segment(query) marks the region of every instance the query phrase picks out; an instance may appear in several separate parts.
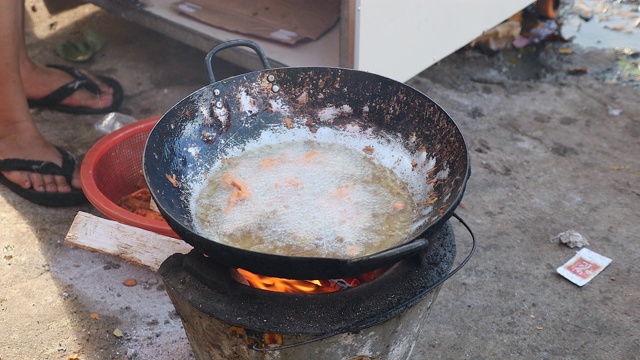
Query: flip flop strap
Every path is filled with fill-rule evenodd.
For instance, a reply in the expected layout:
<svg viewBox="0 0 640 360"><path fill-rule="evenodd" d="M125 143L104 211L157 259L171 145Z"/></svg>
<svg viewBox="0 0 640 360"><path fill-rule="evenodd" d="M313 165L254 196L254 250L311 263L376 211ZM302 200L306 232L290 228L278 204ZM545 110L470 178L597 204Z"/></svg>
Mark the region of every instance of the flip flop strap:
<svg viewBox="0 0 640 360"><path fill-rule="evenodd" d="M98 95L101 93L99 86L84 74L78 70L74 68L62 65L51 65L51 64L46 67L59 69L71 75L74 79L74 80L60 87L43 98L37 100L40 102L47 102L58 103L70 96L78 90L81 89L85 89Z"/></svg>
<svg viewBox="0 0 640 360"><path fill-rule="evenodd" d="M58 166L57 164L47 161L18 159L13 158L0 160L0 171L24 171L52 175L60 175L64 176L68 183L71 183L73 173L76 164L76 160L74 156L62 148L56 146L62 157L62 166Z"/></svg>

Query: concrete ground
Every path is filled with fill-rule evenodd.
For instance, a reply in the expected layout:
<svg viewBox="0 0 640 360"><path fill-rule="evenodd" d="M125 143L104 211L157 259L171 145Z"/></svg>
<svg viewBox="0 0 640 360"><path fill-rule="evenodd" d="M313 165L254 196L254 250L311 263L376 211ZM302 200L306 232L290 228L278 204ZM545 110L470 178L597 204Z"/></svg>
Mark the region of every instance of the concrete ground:
<svg viewBox="0 0 640 360"><path fill-rule="evenodd" d="M447 109L467 139L472 161L472 173L462 204L456 211L470 224L478 239L477 253L463 269L444 284L411 359L640 359L640 241L640 88L632 65L639 57L608 48L598 49L584 48L572 43L551 43L490 56L471 50L461 50L407 82ZM25 201L2 187L0 194L0 359L187 359L194 358L179 319L166 294L161 278L156 273L109 256L69 247L62 242L78 210L100 215L91 205L61 209L43 208ZM28 47L33 58L42 63L64 63L53 51L57 44L90 28L107 36L107 46L91 61L77 66L119 79L127 93L121 111L140 119L164 113L183 97L207 84L203 53L86 4L51 16L40 0L27 0ZM32 111L38 125L52 142L83 155L102 135L92 127L102 116L73 116L47 111ZM576 251L549 239L570 228L589 238L589 249L612 259L612 263L589 283L580 288L558 275L555 269L570 259ZM469 236L456 224L460 258L469 248ZM571 68L586 68L586 75L568 75ZM139 285L125 288L124 279L135 278ZM560 46L572 49L573 54L559 54Z"/></svg>

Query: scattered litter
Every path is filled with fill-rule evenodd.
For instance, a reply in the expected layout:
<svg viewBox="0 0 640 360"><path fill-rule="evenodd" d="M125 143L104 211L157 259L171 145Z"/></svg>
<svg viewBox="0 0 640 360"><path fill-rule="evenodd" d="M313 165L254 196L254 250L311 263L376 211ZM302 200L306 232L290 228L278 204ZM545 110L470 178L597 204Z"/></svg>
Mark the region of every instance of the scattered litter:
<svg viewBox="0 0 640 360"><path fill-rule="evenodd" d="M113 332L113 335L119 338L123 336L124 335L121 330L116 328Z"/></svg>
<svg viewBox="0 0 640 360"><path fill-rule="evenodd" d="M521 30L521 25L520 21L512 20L508 20L488 30L470 43L471 47L478 47L493 51L498 51L511 48L514 41L520 36Z"/></svg>
<svg viewBox="0 0 640 360"><path fill-rule="evenodd" d="M470 43L471 47L474 47L484 51L496 52L510 48L514 48L518 49L547 40L556 41L568 41L560 33L561 28L557 20L539 13L534 6L529 6L498 25L486 31L480 36Z"/></svg>
<svg viewBox="0 0 640 360"><path fill-rule="evenodd" d="M615 171L624 170L622 169L627 170L631 168L631 166L629 165L624 165L622 166L618 165L614 165L616 166L611 166L610 169Z"/></svg>
<svg viewBox="0 0 640 360"><path fill-rule="evenodd" d="M126 279L123 283L125 286L132 287L137 285L137 281L134 279Z"/></svg>
<svg viewBox="0 0 640 360"><path fill-rule="evenodd" d="M583 21L579 18L574 17L570 17L562 20L562 25L560 28L560 33L562 37L568 40L571 40L577 36L582 26Z"/></svg>
<svg viewBox="0 0 640 360"><path fill-rule="evenodd" d="M583 21L580 31L573 40L577 45L584 47L594 47L601 48L605 46L619 48L637 48L637 36L627 36L630 35L638 35L638 28L633 26L640 17L638 10L637 0L618 0L614 1L606 0L576 0L569 12L566 20L577 17ZM570 32L572 29L566 29Z"/></svg>
<svg viewBox="0 0 640 360"><path fill-rule="evenodd" d="M105 134L108 134L126 125L133 123L137 121L137 119L131 116L116 112L111 112L98 121L94 125L95 129Z"/></svg>
<svg viewBox="0 0 640 360"><path fill-rule="evenodd" d="M630 54L625 54L619 57L617 63L619 70L620 74L620 78L626 81L631 78L640 80L640 59L639 61L640 54L635 52L634 53L631 49Z"/></svg>
<svg viewBox="0 0 640 360"><path fill-rule="evenodd" d="M594 15L594 10L586 4L581 1L576 1L570 9L569 12L577 15L582 19L585 21L589 21Z"/></svg>
<svg viewBox="0 0 640 360"><path fill-rule="evenodd" d="M569 67L567 70L567 74L572 75L582 75L587 73L587 68L585 67Z"/></svg>
<svg viewBox="0 0 640 360"><path fill-rule="evenodd" d="M513 41L512 46L518 49L523 48L532 43L532 41L528 38L524 36L519 36Z"/></svg>
<svg viewBox="0 0 640 360"><path fill-rule="evenodd" d="M608 112L609 116L617 117L618 116L622 113L622 110L618 108L613 107L608 105Z"/></svg>
<svg viewBox="0 0 640 360"><path fill-rule="evenodd" d="M607 266L613 261L611 259L596 253L586 248L577 252L575 256L562 266L556 269L558 273L570 281L579 286L583 286L601 272Z"/></svg>
<svg viewBox="0 0 640 360"><path fill-rule="evenodd" d="M86 30L83 35L84 37L83 41L67 40L58 46L56 48L56 54L66 60L74 62L84 62L89 60L104 46L106 39L101 35L91 30Z"/></svg>
<svg viewBox="0 0 640 360"><path fill-rule="evenodd" d="M590 244L587 238L573 229L570 229L555 236L550 239L551 242L560 240L559 241L564 244L571 248L587 246Z"/></svg>
<svg viewBox="0 0 640 360"><path fill-rule="evenodd" d="M611 25L605 25L604 28L606 29L628 33L632 33L633 31L627 28L626 26L622 25L615 25L609 26Z"/></svg>
<svg viewBox="0 0 640 360"><path fill-rule="evenodd" d="M562 5L557 6L563 9L550 16L541 12L532 4L502 23L487 31L470 43L471 46L486 52L493 53L512 48L518 49L542 42L566 42L571 41L583 47L601 47L603 42L608 43L612 39L619 43L618 48L637 48L637 41L631 37L623 36L631 34L637 35L640 27L640 12L637 5L637 0L621 1L629 4L619 4L620 0L568 0L561 1Z"/></svg>
<svg viewBox="0 0 640 360"><path fill-rule="evenodd" d="M573 50L569 48L560 48L559 51L560 54L566 55L573 54Z"/></svg>
<svg viewBox="0 0 640 360"><path fill-rule="evenodd" d="M99 314L97 313L91 313L90 316L90 318L94 319L98 319L99 318Z"/></svg>
<svg viewBox="0 0 640 360"><path fill-rule="evenodd" d="M552 19L548 19L550 20L545 20L539 21L538 25L530 30L528 36L534 43L544 40L548 38L557 33L559 27L556 21Z"/></svg>

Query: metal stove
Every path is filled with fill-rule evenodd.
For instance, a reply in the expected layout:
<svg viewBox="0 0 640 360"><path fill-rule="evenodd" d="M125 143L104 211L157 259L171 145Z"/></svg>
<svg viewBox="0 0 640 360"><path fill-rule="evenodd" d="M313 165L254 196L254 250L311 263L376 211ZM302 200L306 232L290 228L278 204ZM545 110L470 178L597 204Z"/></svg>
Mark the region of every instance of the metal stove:
<svg viewBox="0 0 640 360"><path fill-rule="evenodd" d="M353 288L326 294L292 294L267 291L250 287L234 280L233 270L219 265L194 250L187 255L176 254L167 259L160 268L169 295L182 321L188 338L197 359L359 359L407 359L412 352L443 282L464 265L474 251L455 269L451 271L456 254L455 234L449 221L429 235L430 244L425 250L394 265L378 278Z"/></svg>

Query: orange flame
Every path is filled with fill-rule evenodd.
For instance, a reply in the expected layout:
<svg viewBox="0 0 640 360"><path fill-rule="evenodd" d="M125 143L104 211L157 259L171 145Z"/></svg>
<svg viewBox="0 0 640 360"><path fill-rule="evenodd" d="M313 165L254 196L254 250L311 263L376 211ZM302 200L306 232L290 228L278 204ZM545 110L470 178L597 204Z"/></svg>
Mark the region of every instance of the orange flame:
<svg viewBox="0 0 640 360"><path fill-rule="evenodd" d="M252 273L246 270L238 268L237 271L249 284L252 287L268 291L289 293L298 294L318 294L336 292L344 288L337 285L335 281L325 280L299 280L265 276ZM390 266L376 270L354 277L339 279L350 287L355 287L361 284L375 279L389 269Z"/></svg>
<svg viewBox="0 0 640 360"><path fill-rule="evenodd" d="M341 289L331 286L322 285L324 281L316 280L298 280L264 276L252 273L243 269L236 269L241 276L249 283L251 287L257 288L269 291L278 292L302 294L304 293L313 294L328 293L337 291Z"/></svg>

